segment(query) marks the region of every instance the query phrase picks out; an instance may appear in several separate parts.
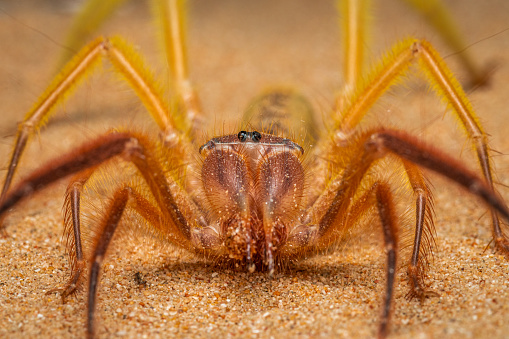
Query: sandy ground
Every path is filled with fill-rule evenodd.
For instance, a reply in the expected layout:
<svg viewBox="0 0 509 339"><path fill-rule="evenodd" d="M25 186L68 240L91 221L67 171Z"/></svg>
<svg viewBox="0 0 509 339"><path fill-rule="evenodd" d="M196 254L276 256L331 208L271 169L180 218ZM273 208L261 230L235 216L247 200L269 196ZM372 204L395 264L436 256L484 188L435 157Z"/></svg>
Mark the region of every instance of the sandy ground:
<svg viewBox="0 0 509 339"><path fill-rule="evenodd" d="M221 269L192 258L129 241L111 249L101 281L97 311L99 337L251 337L255 338L288 337L373 337L376 332L384 286L384 257L379 246L350 247L341 252L293 265L290 271L276 273L272 279L261 273L250 274ZM191 2L189 41L192 74L209 117L206 133L211 135L220 130L235 131L239 115L251 97L270 84L290 84L302 90L313 102L320 117L324 120L334 92L341 84L339 40L334 5L329 1L270 1L254 2L232 1ZM491 248L485 249L490 241L489 223L485 208L458 188L433 176L436 192L438 246L429 280L431 288L441 295L423 302L404 300L407 287L404 270L399 273L390 338L503 338L509 336L509 262ZM64 282L68 272L68 261L61 241L64 180L23 203L6 220L9 237L0 240L0 336L11 338L83 337L86 305L85 294L80 293L65 304L55 295L44 293ZM16 126L54 73L72 12L53 2L17 2L0 0L0 157L6 165ZM470 45L467 51L484 67L496 66L489 87L470 91L469 95L497 153L493 157L501 194L509 199L509 164L509 136L507 129L509 86L509 8L505 1L472 1L448 1ZM106 71L86 82L58 112L48 127L34 139L21 164L18 178L40 164L88 138L115 126L136 125L155 130L143 108L125 84L118 81L106 65ZM437 144L475 166L469 148L454 121L421 81L415 77L386 96L373 110L372 121L393 125L420 134L423 139ZM436 45L461 80L467 79L453 54L421 19L397 1L385 1L373 11L374 34L370 50L375 57L399 38L411 35L428 38ZM143 2L126 4L102 30L102 35L121 34L132 41L161 74L165 73L154 37L150 13ZM143 281L134 278L137 272Z"/></svg>

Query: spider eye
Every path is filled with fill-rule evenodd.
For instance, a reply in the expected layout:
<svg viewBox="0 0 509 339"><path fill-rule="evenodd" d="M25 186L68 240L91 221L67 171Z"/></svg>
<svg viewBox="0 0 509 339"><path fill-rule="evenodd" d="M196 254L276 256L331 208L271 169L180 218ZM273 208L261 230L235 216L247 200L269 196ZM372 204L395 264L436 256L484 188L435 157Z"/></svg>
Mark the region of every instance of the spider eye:
<svg viewBox="0 0 509 339"><path fill-rule="evenodd" d="M238 136L239 141L241 141L241 142L245 141L247 136L247 132L245 131L240 131L237 136Z"/></svg>
<svg viewBox="0 0 509 339"><path fill-rule="evenodd" d="M262 137L262 135L257 131L253 131L252 134L252 140L255 142L259 142Z"/></svg>

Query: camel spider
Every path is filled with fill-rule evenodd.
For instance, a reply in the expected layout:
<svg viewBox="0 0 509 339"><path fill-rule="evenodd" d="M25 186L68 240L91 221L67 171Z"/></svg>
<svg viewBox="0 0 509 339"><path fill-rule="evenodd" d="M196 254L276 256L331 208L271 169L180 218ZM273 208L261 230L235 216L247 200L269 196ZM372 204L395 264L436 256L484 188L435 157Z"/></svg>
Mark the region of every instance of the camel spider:
<svg viewBox="0 0 509 339"><path fill-rule="evenodd" d="M108 218L119 217L124 206L141 217L154 233L174 244L198 255L218 261L230 261L250 271L257 270L272 272L286 261L293 261L323 252L339 243L362 216L376 208L385 231L385 243L388 254L388 279L379 336L386 336L392 297L391 291L395 274L399 227L389 183L366 175L378 159L388 154L401 158L418 203L418 235L424 237L425 246L420 249L417 240L409 266L410 296L424 297L428 292L423 282L433 239L432 215L428 208L431 194L421 171L414 163L450 177L485 199L507 219L508 213L504 203L493 193L485 136L477 122L466 97L459 86L449 91L443 83L434 84L459 105L457 112L474 140L480 140L477 148L488 185L458 162L403 132L385 128L364 129L356 127L369 107L357 107L355 103L367 102L369 106L385 91L388 84L379 88L365 100L361 100L365 92L361 81L354 80L357 91L341 96L337 104L343 111L332 118L329 135L319 131L317 144L312 148L303 136L297 141L292 141L282 125L258 124L256 119L248 120L250 128L214 138L205 143L193 144L188 135L196 133L197 127L190 127L200 111L195 99L189 100L183 111L187 120L173 121L166 107L160 110L155 101L164 101L161 94L150 97L153 90L134 80L133 85L161 128L162 139L153 138L131 131L114 132L100 137L50 162L9 190L10 180L5 180L2 213L29 194L62 177L74 174L66 198L67 214L66 233L71 234L70 249L73 266L72 277L62 293L63 297L73 292L87 268L86 263L96 263L89 270L89 293L88 334L93 335L94 290L101 260L110 239L104 227L118 223L107 223ZM133 164L140 172L118 186L102 220L96 226L97 237L85 255L81 253L78 238L72 237L72 229L79 230L79 196L88 179L101 164L109 159ZM388 64L400 57L408 60L421 53L429 57L429 67L445 74L446 67L426 41L408 40L395 48L395 58L388 58L384 67L376 68L370 79L379 79L378 70L389 70ZM121 65L135 53L131 50L115 53L129 47L119 39L98 40L86 47L80 56L84 59L94 54L106 53ZM496 226L497 217L493 212L495 240L498 248L507 253L506 239ZM22 128L35 127L51 113L45 109L32 127L28 118ZM180 96L194 98L192 92L183 87ZM224 181L222 167L235 171ZM194 172L201 173L205 188L193 177ZM403 70L395 69L389 77L399 77ZM296 100L293 93L283 93L282 97ZM311 181L313 173L320 173L320 181ZM20 132L21 137L16 150L24 147L23 136ZM197 167L184 172L182 167L190 164ZM71 68L80 64L79 57L70 63ZM445 80L455 83L451 75L446 75ZM18 161L15 157L11 167L13 172ZM53 94L51 88L41 99ZM137 65L132 71L143 72ZM302 152L307 158L302 166ZM195 161L199 150L201 161ZM249 226L259 231L248 232ZM343 203L352 199L354 204Z"/></svg>

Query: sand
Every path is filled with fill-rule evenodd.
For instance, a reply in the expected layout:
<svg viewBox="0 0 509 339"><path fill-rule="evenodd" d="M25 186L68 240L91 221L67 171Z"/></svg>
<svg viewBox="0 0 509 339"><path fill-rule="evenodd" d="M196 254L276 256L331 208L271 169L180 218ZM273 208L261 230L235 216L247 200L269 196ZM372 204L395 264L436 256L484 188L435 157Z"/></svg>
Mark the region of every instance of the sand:
<svg viewBox="0 0 509 339"><path fill-rule="evenodd" d="M380 246L356 246L294 265L288 271L278 272L270 279L265 273L247 273L223 269L188 256L133 241L119 244L110 250L99 288L97 337L240 337L244 338L373 337L376 333L384 287L384 257ZM238 126L238 115L253 96L270 84L290 84L303 91L312 101L322 121L343 79L339 68L341 59L335 8L329 1L238 2L239 1L191 2L189 44L192 77L209 117L206 131L197 144L220 131L235 131ZM432 176L436 190L437 238L438 245L428 282L440 296L423 301L405 301L407 287L405 270L399 270L390 338L503 338L509 336L509 261L488 246L491 238L486 210L478 201L447 181ZM0 336L8 338L57 338L84 337L86 297L83 292L63 304L57 295L44 293L66 281L68 264L61 238L64 180L21 204L6 219L8 237L0 240ZM58 2L25 2L4 1L0 3L0 106L1 160L6 163L17 124L49 82L63 48L64 34L69 27L73 9ZM467 50L482 67L495 66L489 87L469 90L469 96L490 138L496 177L502 196L509 200L509 160L508 107L509 59L508 4L503 1L454 1L449 4L470 46ZM117 80L106 63L103 72L85 83L32 142L20 167L18 179L45 161L112 127L133 125L156 131L154 125L126 84ZM467 142L451 116L417 76L394 89L373 110L370 121L409 130L477 168ZM401 37L412 35L429 39L445 57L461 81L468 79L453 54L421 19L397 1L386 1L372 12L375 31L369 50L375 56ZM128 3L101 30L101 35L123 34L163 76L165 74L146 3Z"/></svg>

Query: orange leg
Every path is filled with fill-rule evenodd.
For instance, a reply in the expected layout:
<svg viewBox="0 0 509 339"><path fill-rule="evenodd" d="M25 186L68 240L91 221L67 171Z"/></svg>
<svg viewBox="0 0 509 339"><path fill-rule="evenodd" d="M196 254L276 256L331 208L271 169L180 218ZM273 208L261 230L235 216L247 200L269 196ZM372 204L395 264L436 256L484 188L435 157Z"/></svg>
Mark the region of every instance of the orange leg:
<svg viewBox="0 0 509 339"><path fill-rule="evenodd" d="M302 245L306 244L315 251L317 247L321 249L329 248L330 244L341 240L344 233L345 222L344 218L349 214L350 203L359 189L365 174L377 160L389 154L393 155L418 166L426 168L438 173L463 187L473 194L481 198L492 208L500 213L505 219L509 220L509 210L503 201L495 194L490 186L458 161L421 142L405 133L393 130L379 129L367 132L350 140L355 151L352 158L344 171L331 181L322 194L304 214L301 218L302 225L295 230L289 238L288 243L291 248L293 243ZM509 244L508 240L504 237L501 241Z"/></svg>
<svg viewBox="0 0 509 339"><path fill-rule="evenodd" d="M81 225L80 213L81 199L81 192L85 184L94 170L94 168L90 168L77 174L71 181L66 190L64 206L64 236L66 239L66 248L69 255L69 260L71 264L71 274L65 286L53 289L47 292L47 295L58 291L64 303L68 296L75 293L82 283L82 274L85 268L84 252L83 251Z"/></svg>
<svg viewBox="0 0 509 339"><path fill-rule="evenodd" d="M345 81L343 92L350 93L354 91L365 72L365 58L366 46L370 46L370 30L371 22L370 18L373 7L370 0L337 0L341 27L341 36L344 65L343 70ZM463 51L468 48L453 17L449 12L446 6L442 4L441 0L403 0L416 10L431 26L435 28L442 38L454 52ZM459 53L458 56L464 68L469 74L470 78L469 85L485 85L489 78L484 70L477 65L468 53Z"/></svg>
<svg viewBox="0 0 509 339"><path fill-rule="evenodd" d="M120 155L135 165L149 188L166 219L167 235L169 241L183 248L192 250L190 225L185 220L193 220L202 221L201 213L176 181L166 175L161 167L153 156L153 145L142 136L131 133L110 133L86 144L66 155L62 156L42 167L17 185L5 198L0 205L0 215L4 214L7 210L24 198L58 180L65 177L94 167L116 156Z"/></svg>
<svg viewBox="0 0 509 339"><path fill-rule="evenodd" d="M428 184L420 168L411 162L403 160L403 164L416 198L416 209L415 232L411 258L408 268L409 281L411 286L406 298L411 299L415 297L422 299L428 296L438 296L434 292L426 290L424 280L426 276L426 271L429 265L429 260L435 243L434 234L435 236L434 217L434 205L433 196Z"/></svg>
<svg viewBox="0 0 509 339"><path fill-rule="evenodd" d="M351 202L360 188L365 175L375 162L390 153L406 162L407 172L411 176L419 175L421 171L415 171L412 164L429 169L455 182L482 199L493 209L509 221L509 209L488 184L456 160L423 143L403 132L392 130L378 129L361 134L350 141L357 150L346 168L337 178L333 178L324 192L301 218L302 224L292 231L283 250L296 257L305 256L310 253L330 248L332 243L337 243L343 239L346 232L359 218L373 204L369 203L370 191L363 194L352 206ZM390 316L396 257L397 233L396 218L393 214L389 187L385 184L376 191L377 204L384 231L384 239L388 257L388 272L387 287L378 337L385 337ZM425 272L417 266L417 255L420 250L420 244L415 244L409 271L412 288L410 296L416 294L420 297L431 296L431 292L420 290L422 276ZM418 197L418 218L426 218L425 209L426 195ZM417 229L416 242L419 242L423 231ZM419 183L422 178L411 177L411 182ZM293 247L305 249L295 253L291 252ZM424 187L415 187L416 192ZM502 240L509 244L508 238Z"/></svg>

